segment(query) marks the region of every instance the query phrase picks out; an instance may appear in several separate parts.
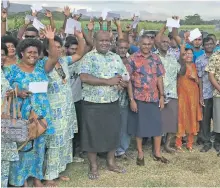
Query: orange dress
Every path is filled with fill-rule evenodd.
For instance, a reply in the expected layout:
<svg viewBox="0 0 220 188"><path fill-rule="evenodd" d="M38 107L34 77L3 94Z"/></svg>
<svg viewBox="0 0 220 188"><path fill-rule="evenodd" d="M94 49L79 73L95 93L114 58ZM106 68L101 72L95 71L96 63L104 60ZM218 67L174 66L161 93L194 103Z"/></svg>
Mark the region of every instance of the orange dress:
<svg viewBox="0 0 220 188"><path fill-rule="evenodd" d="M199 87L197 83L195 81L190 78L191 73L195 74L197 76L196 64L191 64L191 70L188 66L186 69L186 73L184 76L180 76L178 79L178 130L177 137L182 137L186 134L197 135L197 134L199 130L199 123L202 119L202 109L199 100Z"/></svg>

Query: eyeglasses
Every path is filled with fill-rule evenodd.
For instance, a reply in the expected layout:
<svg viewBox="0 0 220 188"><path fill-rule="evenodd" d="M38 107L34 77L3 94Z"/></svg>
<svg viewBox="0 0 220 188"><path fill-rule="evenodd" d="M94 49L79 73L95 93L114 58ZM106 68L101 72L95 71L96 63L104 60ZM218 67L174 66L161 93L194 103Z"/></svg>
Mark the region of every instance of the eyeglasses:
<svg viewBox="0 0 220 188"><path fill-rule="evenodd" d="M37 36L31 36L25 35L25 38L35 38Z"/></svg>

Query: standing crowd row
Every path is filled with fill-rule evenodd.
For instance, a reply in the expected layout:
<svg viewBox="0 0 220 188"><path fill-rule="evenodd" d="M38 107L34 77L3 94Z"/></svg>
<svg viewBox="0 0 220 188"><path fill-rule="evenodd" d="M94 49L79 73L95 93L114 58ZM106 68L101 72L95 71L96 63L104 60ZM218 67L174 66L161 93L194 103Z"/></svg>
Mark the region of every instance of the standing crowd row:
<svg viewBox="0 0 220 188"><path fill-rule="evenodd" d="M47 11L46 15L51 23L41 32L31 26L31 22L26 20L15 37L6 32L7 11L2 9L1 32L1 99L10 95L8 91L18 86L18 105L21 109L22 118L28 120L32 109L40 117L46 119L48 126L46 132L34 140L32 149L28 151L32 146L32 141L18 152L16 142L1 142L1 186L6 187L10 185L28 187L28 177L34 177L33 183L35 187L50 186L56 186L54 179L69 180L69 177L62 175L68 164L74 162L77 144L80 143L80 151L87 153L89 164L88 178L96 180L99 176L97 158L97 153L107 153L107 169L117 173L125 173L125 169L115 164L115 157L125 156L132 136L136 138L137 154L137 165L145 166L142 144L144 139L153 137L153 159L160 162L169 164L169 160L162 156L161 149L162 136L166 136L164 148L168 153L184 152L183 143L183 137L187 138L186 146L190 153L193 149L194 138L197 134L197 143L202 144L201 152L207 152L212 148L211 135L211 122L213 122L213 129L215 138L214 147L216 151L220 153L220 52L215 35L209 34L206 38L202 36L189 43L189 33L185 33L184 38L179 37L176 27L167 37L164 33L167 29L165 25L157 34L153 32L145 32L139 36L137 30L128 25L123 32L119 19L113 21L117 28L117 36L113 35L110 21L107 31L103 31L103 20L99 19L100 31L93 33L94 25L93 20L87 25L88 33L75 30L73 35L65 36L64 32L66 20L70 17L70 9L66 6L64 12L65 17L64 26L58 33L56 31L52 13ZM48 82L48 93L30 93L28 89L31 82ZM175 138L175 147L171 147L171 140ZM40 181L45 180L45 185ZM79 20L79 16L73 18Z"/></svg>

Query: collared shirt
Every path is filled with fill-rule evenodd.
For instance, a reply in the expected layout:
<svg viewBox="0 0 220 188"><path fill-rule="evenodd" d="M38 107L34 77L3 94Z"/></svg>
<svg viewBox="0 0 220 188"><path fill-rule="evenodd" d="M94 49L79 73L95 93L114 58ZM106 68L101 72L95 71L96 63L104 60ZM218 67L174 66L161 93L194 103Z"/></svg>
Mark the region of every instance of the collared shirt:
<svg viewBox="0 0 220 188"><path fill-rule="evenodd" d="M161 60L163 65L166 72L163 79L164 87L164 92L165 96L167 99L171 98L176 99L178 98L177 91L177 75L180 70L181 66L180 65L177 61L173 55L169 54L168 53L165 57L160 54L159 51L154 52L159 56Z"/></svg>
<svg viewBox="0 0 220 188"><path fill-rule="evenodd" d="M176 59L178 61L180 57L180 49L178 48L174 48L170 47L167 53L174 56Z"/></svg>
<svg viewBox="0 0 220 188"><path fill-rule="evenodd" d="M116 74L122 75L124 74L128 74L126 68L121 59L118 55L114 53L109 51L105 55L100 53L95 49L85 55L81 61L79 67L79 74L83 73L88 74L89 74L98 78L102 78L107 79L115 77ZM96 86L83 83L82 88L82 96L83 100L90 102L99 103L109 103L117 101L119 98L119 91L116 86Z"/></svg>
<svg viewBox="0 0 220 188"><path fill-rule="evenodd" d="M206 52L202 49L198 50L200 51L195 51L194 47L189 44L186 44L186 48L190 48L194 50L193 53L193 62L195 63L197 58L205 53Z"/></svg>
<svg viewBox="0 0 220 188"><path fill-rule="evenodd" d="M210 72L208 73L213 73L216 80L217 80L218 84L220 84L220 51L215 52L209 59L209 62L206 68L205 67L205 71ZM220 91L219 91L216 89L215 88L213 95L215 97L220 97Z"/></svg>
<svg viewBox="0 0 220 188"><path fill-rule="evenodd" d="M220 51L220 46L216 46L214 50L214 52Z"/></svg>
<svg viewBox="0 0 220 188"><path fill-rule="evenodd" d="M205 99L209 99L213 97L213 87L210 81L209 80L208 76L208 72L205 71L205 69L209 62L209 57L205 54L203 54L203 55L197 58L196 62L195 62L198 74L198 77L202 79L203 87L203 98Z"/></svg>
<svg viewBox="0 0 220 188"><path fill-rule="evenodd" d="M158 102L159 98L157 85L158 77L163 76L165 72L163 65L158 55L151 53L149 57L145 58L140 51L132 55L128 58L129 64L126 65L127 68L129 72L133 88L133 92L134 98L141 101L150 102Z"/></svg>

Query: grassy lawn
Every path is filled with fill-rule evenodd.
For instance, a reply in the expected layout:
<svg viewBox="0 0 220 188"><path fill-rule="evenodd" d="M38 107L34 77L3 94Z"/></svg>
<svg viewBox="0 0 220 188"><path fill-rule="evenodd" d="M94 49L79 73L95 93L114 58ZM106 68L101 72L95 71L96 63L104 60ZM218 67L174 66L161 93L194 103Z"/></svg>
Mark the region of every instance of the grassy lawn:
<svg viewBox="0 0 220 188"><path fill-rule="evenodd" d="M136 165L136 152L134 148L134 141L131 147L127 153L132 157L127 161L121 159L117 159L117 164L125 167L128 173L124 174L117 174L106 170L105 160L99 158L98 160L100 167L100 176L99 180L94 180L92 181L88 179L87 174L88 170L87 161L83 163L74 163L70 164L64 174L69 176L72 179L68 182L57 181L59 187L128 187L179 187L177 186L186 187L220 187L220 159L217 155L213 148L209 153L203 153L199 152L200 147L196 146L195 151L191 153L187 151L183 153L179 153L172 155L164 153L163 155L169 159L171 163L167 165L154 161L151 157L151 149L148 145L144 147L145 155L145 167L140 167Z"/></svg>

